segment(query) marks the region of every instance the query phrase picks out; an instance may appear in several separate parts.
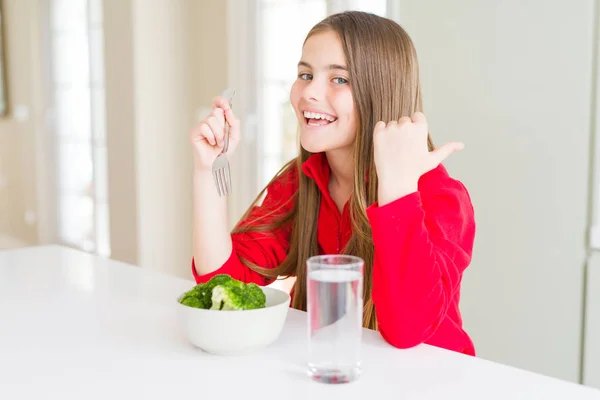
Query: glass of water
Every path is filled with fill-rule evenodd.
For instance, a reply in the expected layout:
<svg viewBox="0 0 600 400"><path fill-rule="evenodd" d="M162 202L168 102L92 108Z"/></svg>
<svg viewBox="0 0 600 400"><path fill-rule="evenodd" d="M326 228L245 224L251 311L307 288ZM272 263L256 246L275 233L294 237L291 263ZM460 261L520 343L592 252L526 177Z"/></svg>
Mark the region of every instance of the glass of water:
<svg viewBox="0 0 600 400"><path fill-rule="evenodd" d="M361 371L361 362L360 353L362 333L363 298L363 275L364 261L357 257L345 255L325 255L312 257L307 260L307 299L309 350L309 375L316 381L327 383L346 383L357 379Z"/></svg>

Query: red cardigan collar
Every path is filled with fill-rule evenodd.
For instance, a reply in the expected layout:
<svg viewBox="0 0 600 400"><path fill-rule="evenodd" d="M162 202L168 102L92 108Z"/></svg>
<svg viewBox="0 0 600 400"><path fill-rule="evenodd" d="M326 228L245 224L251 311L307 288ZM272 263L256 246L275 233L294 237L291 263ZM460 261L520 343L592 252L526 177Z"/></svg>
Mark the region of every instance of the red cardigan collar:
<svg viewBox="0 0 600 400"><path fill-rule="evenodd" d="M305 175L315 181L322 193L329 193L329 183L331 172L325 152L311 154L302 165L302 170Z"/></svg>

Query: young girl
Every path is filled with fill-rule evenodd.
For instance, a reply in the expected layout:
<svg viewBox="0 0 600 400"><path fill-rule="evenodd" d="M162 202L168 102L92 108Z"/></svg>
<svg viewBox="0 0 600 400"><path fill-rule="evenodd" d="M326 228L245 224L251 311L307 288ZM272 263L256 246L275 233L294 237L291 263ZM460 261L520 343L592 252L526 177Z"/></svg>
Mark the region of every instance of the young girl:
<svg viewBox="0 0 600 400"><path fill-rule="evenodd" d="M427 121L422 113L421 92L416 52L407 33L392 20L361 12L345 12L327 17L310 31L304 43L296 80L291 90L290 99L298 119L301 146L299 156L284 166L258 197L231 234L227 230L226 198L218 195L211 173L212 163L222 149L225 122L230 125L230 155L241 140L240 124L225 99L217 97L211 114L190 133L194 151L194 256L191 269L198 284L221 272L241 281L267 285L280 276L296 276L291 307L306 311L306 259L317 254L351 254L364 258L364 327L377 330L393 347L408 348L423 342L474 356L474 345L463 328L459 308L460 286L463 272L470 263L475 233L474 213L468 192L460 182L450 177L441 162L463 146L459 143L450 143L435 149L429 136ZM266 190L266 198L258 203Z"/></svg>

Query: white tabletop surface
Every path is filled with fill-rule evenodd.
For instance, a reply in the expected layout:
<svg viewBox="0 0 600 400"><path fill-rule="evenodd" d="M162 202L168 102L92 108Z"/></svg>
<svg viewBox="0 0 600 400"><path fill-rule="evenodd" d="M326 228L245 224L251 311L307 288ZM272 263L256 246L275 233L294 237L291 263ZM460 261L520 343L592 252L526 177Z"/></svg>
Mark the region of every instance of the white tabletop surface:
<svg viewBox="0 0 600 400"><path fill-rule="evenodd" d="M272 346L254 355L241 357L221 357L209 355L189 345L178 330L175 315L176 297L194 285L194 281L181 279L57 246L50 246L0 252L0 399L253 399L461 399L600 399L600 391L570 383L425 345L407 350L392 348L376 332L365 331L363 349L363 374L357 382L341 385L326 385L311 381L305 374L306 341L305 314L291 309L282 335Z"/></svg>

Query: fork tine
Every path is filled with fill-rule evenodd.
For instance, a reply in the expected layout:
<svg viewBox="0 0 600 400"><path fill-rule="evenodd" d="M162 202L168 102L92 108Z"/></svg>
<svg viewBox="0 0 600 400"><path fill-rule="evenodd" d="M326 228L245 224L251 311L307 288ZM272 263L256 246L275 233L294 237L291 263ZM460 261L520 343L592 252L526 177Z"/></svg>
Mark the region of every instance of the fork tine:
<svg viewBox="0 0 600 400"><path fill-rule="evenodd" d="M227 176L226 172L226 168L224 167L222 170L223 183L225 191L226 196L227 195L229 194L228 187Z"/></svg>
<svg viewBox="0 0 600 400"><path fill-rule="evenodd" d="M222 185L220 173L220 169L217 169L216 171L215 169L217 187L218 189L219 196L223 196Z"/></svg>
<svg viewBox="0 0 600 400"><path fill-rule="evenodd" d="M231 193L231 175L229 166L228 165L225 169L226 176L227 190L228 195L232 194Z"/></svg>
<svg viewBox="0 0 600 400"><path fill-rule="evenodd" d="M227 194L225 176L223 167L219 169L219 174L221 189L222 196L226 195Z"/></svg>
<svg viewBox="0 0 600 400"><path fill-rule="evenodd" d="M219 186L218 177L218 171L214 170L213 169L212 176L213 174L213 179L218 192L219 196L221 195Z"/></svg>
<svg viewBox="0 0 600 400"><path fill-rule="evenodd" d="M230 181L228 177L228 172L226 167L224 170L225 182L226 186L226 190L228 197L230 194Z"/></svg>
<svg viewBox="0 0 600 400"><path fill-rule="evenodd" d="M229 196L230 192L230 185L228 177L227 168L226 166L223 170L223 174L225 190L226 195Z"/></svg>
<svg viewBox="0 0 600 400"><path fill-rule="evenodd" d="M223 181L221 175L221 170L220 168L216 170L217 177L217 181L219 196L224 196L223 183Z"/></svg>
<svg viewBox="0 0 600 400"><path fill-rule="evenodd" d="M232 185L231 182L231 176L229 162L226 154L229 142L229 125L226 123L225 130L225 147L213 162L212 167L213 179L219 196L227 196L230 194ZM222 94L223 97L227 98L231 107L235 90L231 88L225 90Z"/></svg>

